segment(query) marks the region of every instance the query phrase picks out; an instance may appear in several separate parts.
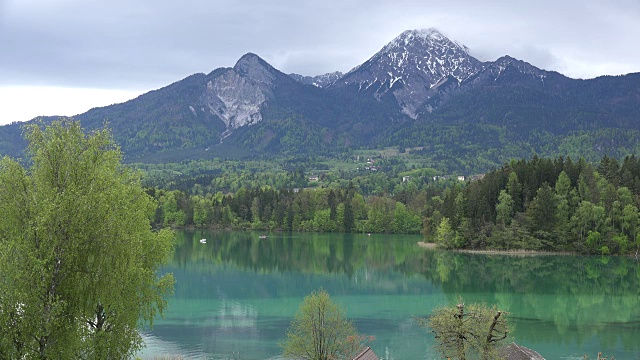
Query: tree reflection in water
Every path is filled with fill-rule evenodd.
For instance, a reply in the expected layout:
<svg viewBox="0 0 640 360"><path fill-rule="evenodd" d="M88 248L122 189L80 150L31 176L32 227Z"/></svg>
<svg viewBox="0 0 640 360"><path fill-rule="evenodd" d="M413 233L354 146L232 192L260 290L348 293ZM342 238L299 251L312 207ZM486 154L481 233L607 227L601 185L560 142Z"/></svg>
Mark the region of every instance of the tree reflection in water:
<svg viewBox="0 0 640 360"><path fill-rule="evenodd" d="M453 303L462 295L467 302L485 302L510 312L516 341L534 349L548 358L557 358L562 355L573 356L603 351L620 359L640 351L640 264L633 258L554 255L527 256L472 254L423 249L415 245L421 237L410 236L311 234L273 234L262 240L257 233L232 232L180 231L174 257L168 269L176 274L176 296L170 305L169 316L177 304L196 299L215 299L229 303L224 312L234 314L228 321L243 323L243 330L235 329L247 336L247 326L254 323L251 337L260 337L259 341L271 343L268 351L278 354L277 341L283 337L290 318L303 297L321 286L346 307L349 316L363 333L376 335L379 339L371 346L377 351L389 352L385 341L398 343L406 340L403 331L414 332L414 343L394 344L406 347L423 347L431 342L430 335L412 328L411 317L428 315L433 307ZM233 302L258 298L251 306ZM238 310L244 314L241 319L233 316ZM266 336L264 326L274 333ZM199 242L200 238L207 238L206 245Z"/></svg>

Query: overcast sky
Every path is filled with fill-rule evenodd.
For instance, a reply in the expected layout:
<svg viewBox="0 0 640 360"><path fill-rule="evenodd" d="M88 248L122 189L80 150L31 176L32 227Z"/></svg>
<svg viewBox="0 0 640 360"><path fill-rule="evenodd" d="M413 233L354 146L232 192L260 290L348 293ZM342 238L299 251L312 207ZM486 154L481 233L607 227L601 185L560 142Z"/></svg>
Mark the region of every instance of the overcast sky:
<svg viewBox="0 0 640 360"><path fill-rule="evenodd" d="M493 60L507 54L547 70L554 70L575 78L590 78L601 75L614 75L640 71L640 0L572 0L500 1L360 0L84 0L0 0L0 124L27 120L40 115L75 115L94 107L125 101L145 92L164 86L197 72L207 73L219 67L233 66L238 58L248 52L254 52L283 72L316 75L338 70L344 72L365 61L404 30L434 27L450 38L469 47L471 54L481 60Z"/></svg>

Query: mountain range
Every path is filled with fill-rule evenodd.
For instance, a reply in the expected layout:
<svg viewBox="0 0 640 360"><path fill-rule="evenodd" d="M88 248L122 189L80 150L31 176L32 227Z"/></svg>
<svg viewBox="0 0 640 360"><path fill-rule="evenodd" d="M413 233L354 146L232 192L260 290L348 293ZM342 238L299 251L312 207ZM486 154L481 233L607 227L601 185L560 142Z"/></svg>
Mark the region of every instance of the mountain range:
<svg viewBox="0 0 640 360"><path fill-rule="evenodd" d="M505 56L494 61L484 62L474 58L466 47L448 38L435 29L405 31L365 62L345 74L337 72L312 77L280 72L254 53L249 53L241 57L233 67L217 69L208 74L199 73L121 104L92 109L75 117L88 129L98 128L107 122L128 161L161 162L218 156L235 157L330 155L354 149L401 146L452 169L482 170L514 157L529 157L533 154L597 157L602 155L619 156L639 153L640 125L640 73L621 76L604 76L587 80L572 79L556 72L542 70L524 61ZM20 158L26 145L21 138L20 123L0 127L0 153Z"/></svg>

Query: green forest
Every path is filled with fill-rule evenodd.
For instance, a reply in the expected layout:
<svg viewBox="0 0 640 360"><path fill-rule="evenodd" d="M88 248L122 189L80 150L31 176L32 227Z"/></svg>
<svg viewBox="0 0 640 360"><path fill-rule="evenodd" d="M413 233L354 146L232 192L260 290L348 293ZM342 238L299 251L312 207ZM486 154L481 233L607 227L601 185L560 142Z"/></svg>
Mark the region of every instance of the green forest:
<svg viewBox="0 0 640 360"><path fill-rule="evenodd" d="M373 171L361 168L321 171L319 176L311 177L303 170L312 165L303 162L274 165L260 163L208 162L209 169L189 177L189 170L197 164L172 165L173 169L144 168L148 193L159 201L153 223L158 227L186 227L272 231L358 232L369 233L424 234L425 240L447 249L475 249L561 251L597 254L616 254L637 253L640 243L638 233L640 229L640 161L633 155L620 160L604 156L596 166L583 159L574 162L571 158L539 158L534 156L531 160L514 160L486 174L480 174L464 181L456 176L436 176L434 169L415 167L395 158L378 159ZM172 171L179 174L171 178Z"/></svg>

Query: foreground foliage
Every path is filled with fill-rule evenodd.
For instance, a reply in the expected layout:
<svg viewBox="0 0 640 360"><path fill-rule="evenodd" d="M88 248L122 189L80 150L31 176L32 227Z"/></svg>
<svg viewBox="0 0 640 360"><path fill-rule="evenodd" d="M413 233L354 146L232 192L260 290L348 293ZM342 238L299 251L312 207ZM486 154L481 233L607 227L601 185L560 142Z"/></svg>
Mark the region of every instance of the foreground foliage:
<svg viewBox="0 0 640 360"><path fill-rule="evenodd" d="M507 314L494 307L478 304L465 305L460 299L460 303L455 306L438 308L434 310L430 318L426 319L417 319L420 325L430 328L435 335L437 350L446 357L459 360L474 359L491 360L500 358L498 350L499 346L507 337L510 331L506 318Z"/></svg>
<svg viewBox="0 0 640 360"><path fill-rule="evenodd" d="M352 359L364 348L365 338L357 333L357 331L350 321L346 318L344 310L332 301L327 291L321 289L312 293L305 298L294 318L287 332L287 340L282 343L283 354L286 358L312 360Z"/></svg>
<svg viewBox="0 0 640 360"><path fill-rule="evenodd" d="M151 322L166 306L165 296L173 290L173 279L171 274L158 278L155 272L171 251L172 235L170 231L152 232L149 220L156 206L152 198L143 191L135 175L121 166L121 153L114 145L108 131L104 130L85 136L78 122L64 121L54 123L43 130L36 125L29 127L26 135L33 164L28 170L6 156L0 163L0 309L0 358L69 359L73 358L122 359L131 357L143 344L137 329L140 322Z"/></svg>

